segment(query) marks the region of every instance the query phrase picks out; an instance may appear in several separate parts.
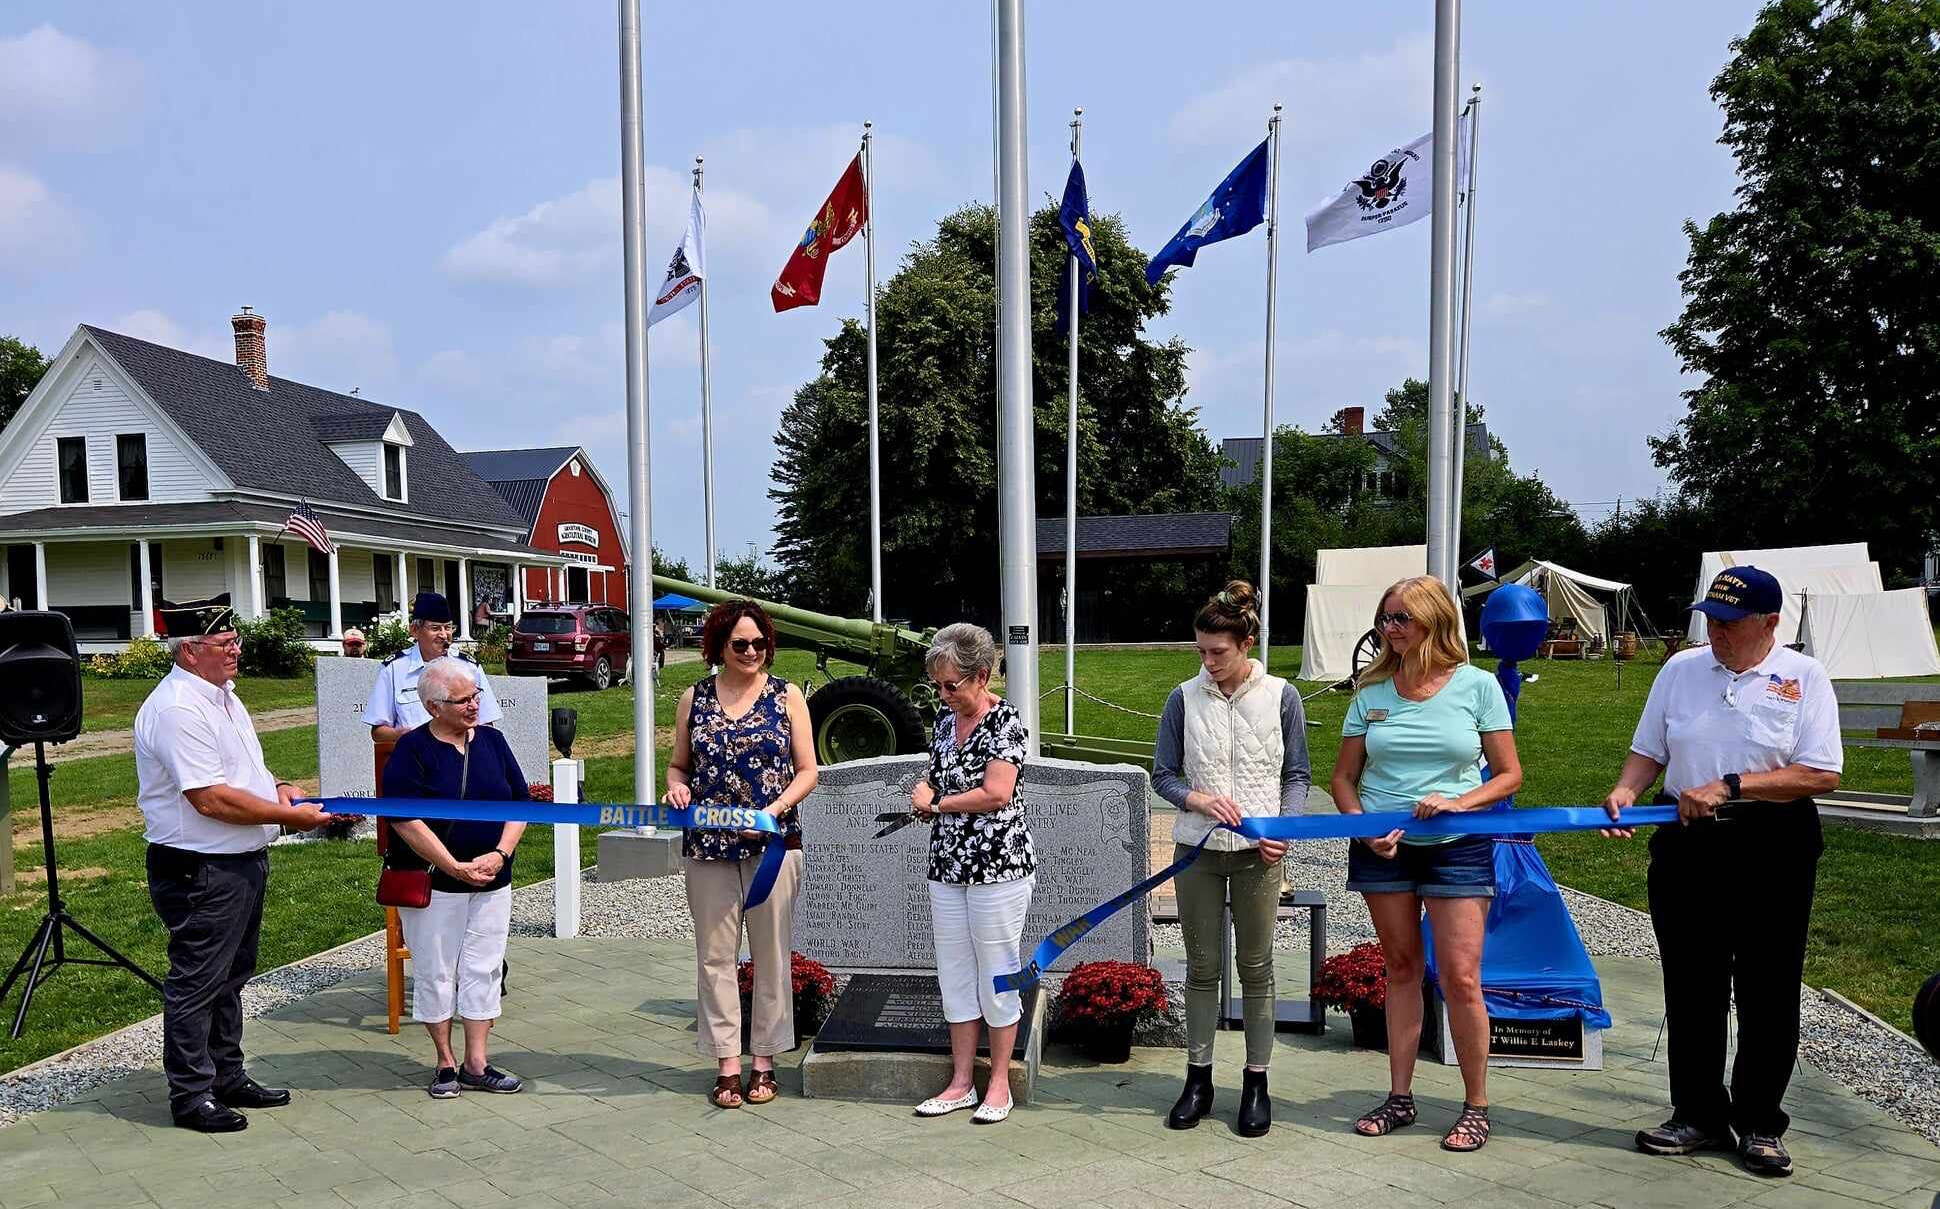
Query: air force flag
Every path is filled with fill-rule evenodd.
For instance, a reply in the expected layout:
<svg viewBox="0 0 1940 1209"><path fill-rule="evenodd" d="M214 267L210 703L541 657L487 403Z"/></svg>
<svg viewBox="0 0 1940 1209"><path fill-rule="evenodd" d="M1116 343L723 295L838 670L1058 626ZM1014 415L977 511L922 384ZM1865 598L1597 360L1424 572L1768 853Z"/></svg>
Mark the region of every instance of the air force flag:
<svg viewBox="0 0 1940 1209"><path fill-rule="evenodd" d="M1197 250L1204 246L1244 234L1264 222L1267 200L1269 157L1269 144L1263 140L1217 187L1192 217L1152 260L1145 271L1149 284L1156 284L1166 268L1176 265L1188 266L1194 265Z"/></svg>
<svg viewBox="0 0 1940 1209"><path fill-rule="evenodd" d="M704 261L704 241L705 219L698 188L692 195L690 219L684 237L671 258L664 278L656 292L648 316L648 327L688 306L699 296L705 274Z"/></svg>
<svg viewBox="0 0 1940 1209"><path fill-rule="evenodd" d="M1408 225L1430 215L1432 208L1432 131L1374 160L1366 172L1306 216L1307 251ZM1463 115L1457 125L1457 194L1468 189L1469 116Z"/></svg>

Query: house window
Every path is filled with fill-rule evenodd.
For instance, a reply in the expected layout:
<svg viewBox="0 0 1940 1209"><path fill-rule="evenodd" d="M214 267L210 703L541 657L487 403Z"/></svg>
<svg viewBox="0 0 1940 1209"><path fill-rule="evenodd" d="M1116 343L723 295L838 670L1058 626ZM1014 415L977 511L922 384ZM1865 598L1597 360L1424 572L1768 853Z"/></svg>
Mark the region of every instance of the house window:
<svg viewBox="0 0 1940 1209"><path fill-rule="evenodd" d="M281 545L270 544L262 547L264 590L270 603L288 600L285 550Z"/></svg>
<svg viewBox="0 0 1940 1209"><path fill-rule="evenodd" d="M404 453L402 447L392 444L385 444L383 448L385 495L388 499L401 501L405 500Z"/></svg>
<svg viewBox="0 0 1940 1209"><path fill-rule="evenodd" d="M418 558L417 563L417 574L416 579L418 592L431 592L439 590L436 579L434 560L429 558Z"/></svg>
<svg viewBox="0 0 1940 1209"><path fill-rule="evenodd" d="M59 479L60 503L86 503L89 499L85 437L61 437L57 441L57 456Z"/></svg>
<svg viewBox="0 0 1940 1209"><path fill-rule="evenodd" d="M119 498L124 501L145 501L149 498L148 470L145 433L117 434L117 454Z"/></svg>
<svg viewBox="0 0 1940 1209"><path fill-rule="evenodd" d="M330 560L328 555L314 548L307 548L308 562L309 600L326 603L331 599L330 586Z"/></svg>
<svg viewBox="0 0 1940 1209"><path fill-rule="evenodd" d="M397 602L392 581L393 569L392 559L380 553L373 555L373 581L377 607L380 612L387 612L397 607Z"/></svg>

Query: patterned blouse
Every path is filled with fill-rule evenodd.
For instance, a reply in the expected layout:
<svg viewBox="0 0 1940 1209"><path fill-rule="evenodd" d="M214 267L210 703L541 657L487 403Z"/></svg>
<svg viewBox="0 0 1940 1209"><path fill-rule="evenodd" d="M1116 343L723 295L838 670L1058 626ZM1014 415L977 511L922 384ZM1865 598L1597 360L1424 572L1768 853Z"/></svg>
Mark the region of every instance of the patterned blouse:
<svg viewBox="0 0 1940 1209"><path fill-rule="evenodd" d="M696 683L689 718L691 761L688 777L693 803L769 807L793 780L792 735L786 704L787 681L771 674L755 701L739 719L729 719L720 705L715 675ZM742 860L762 852L771 837L747 839L734 832L691 830L684 832L682 854L700 860ZM800 829L798 812L790 809L781 820L787 842L799 845Z"/></svg>
<svg viewBox="0 0 1940 1209"><path fill-rule="evenodd" d="M933 823L928 880L946 884L982 884L1006 882L1031 875L1037 868L1032 839L1025 821L1026 801L1018 790L1006 806L984 813L941 813ZM1022 771L1028 749L1028 731L1015 707L1001 699L982 717L961 745L955 739L956 714L946 710L937 722L932 743L932 777L941 797L950 797L982 786L987 765L994 760L1014 764Z"/></svg>

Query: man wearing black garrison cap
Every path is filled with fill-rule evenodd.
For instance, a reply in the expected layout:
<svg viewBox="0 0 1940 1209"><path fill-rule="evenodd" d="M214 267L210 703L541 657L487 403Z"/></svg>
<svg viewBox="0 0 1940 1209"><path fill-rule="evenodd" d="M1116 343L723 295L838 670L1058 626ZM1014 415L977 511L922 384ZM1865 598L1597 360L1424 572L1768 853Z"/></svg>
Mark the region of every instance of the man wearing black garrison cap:
<svg viewBox="0 0 1940 1209"><path fill-rule="evenodd" d="M472 674L479 693L478 724L495 724L503 715L483 669L471 655L451 649L454 616L447 598L436 592L420 592L412 603L409 627L415 643L383 660L362 721L371 726L375 742L394 741L429 720L429 713L418 698L419 677L427 664L448 655L463 661Z"/></svg>
<svg viewBox="0 0 1940 1209"><path fill-rule="evenodd" d="M239 1108L270 1108L289 1103L289 1091L262 1087L243 1069L241 989L254 971L268 869L267 846L281 829L310 830L333 818L313 807L293 804L299 790L269 773L247 711L232 689L241 650L234 616L225 598L162 607L161 613L174 665L140 707L133 728L139 804L145 820L149 895L168 932L169 970L163 986L164 1067L173 1119L178 1126L206 1132L231 1132L248 1125Z"/></svg>
<svg viewBox="0 0 1940 1209"><path fill-rule="evenodd" d="M1648 898L1663 970L1672 1118L1635 1136L1638 1149L1663 1156L1734 1147L1747 1170L1764 1176L1789 1176L1793 1165L1781 1138L1790 1122L1780 1103L1797 1060L1802 969L1822 836L1814 797L1839 786L1843 753L1833 686L1819 661L1775 642L1784 598L1776 578L1753 565L1725 568L1691 610L1704 614L1709 643L1669 658L1653 683L1620 777L1604 802L1613 821L1663 774L1663 802L1679 806L1680 823L1658 827L1649 844ZM1737 1053L1728 1090L1724 1081L1728 1018L1735 999L1738 1024ZM1717 808L1739 802L1725 817Z"/></svg>

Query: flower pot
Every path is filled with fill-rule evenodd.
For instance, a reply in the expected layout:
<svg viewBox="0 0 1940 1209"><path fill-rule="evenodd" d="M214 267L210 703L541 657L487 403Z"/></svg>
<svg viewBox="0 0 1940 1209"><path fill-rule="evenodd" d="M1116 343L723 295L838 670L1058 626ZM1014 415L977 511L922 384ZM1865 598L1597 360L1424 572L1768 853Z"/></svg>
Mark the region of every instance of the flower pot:
<svg viewBox="0 0 1940 1209"><path fill-rule="evenodd" d="M1388 1043L1385 1008L1362 1007L1349 1010L1353 1044L1357 1047L1386 1051Z"/></svg>
<svg viewBox="0 0 1940 1209"><path fill-rule="evenodd" d="M1134 1027L1133 1021L1128 1019L1121 1022L1093 1025L1085 1029L1081 1043L1081 1051L1094 1061L1104 1064L1117 1064L1129 1061Z"/></svg>

